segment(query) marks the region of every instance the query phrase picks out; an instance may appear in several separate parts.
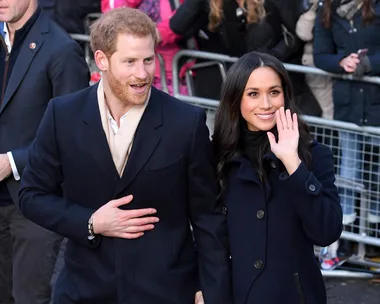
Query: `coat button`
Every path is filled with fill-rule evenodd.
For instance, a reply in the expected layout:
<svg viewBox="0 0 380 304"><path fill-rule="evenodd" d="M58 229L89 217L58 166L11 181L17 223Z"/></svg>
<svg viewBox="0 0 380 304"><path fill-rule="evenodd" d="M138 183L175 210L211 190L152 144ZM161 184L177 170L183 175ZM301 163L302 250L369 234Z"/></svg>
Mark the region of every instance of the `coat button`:
<svg viewBox="0 0 380 304"><path fill-rule="evenodd" d="M254 267L257 269L261 269L263 266L263 261L261 260L256 260L254 264Z"/></svg>
<svg viewBox="0 0 380 304"><path fill-rule="evenodd" d="M276 168L276 164L273 160L270 164L270 165L274 170Z"/></svg>
<svg viewBox="0 0 380 304"><path fill-rule="evenodd" d="M314 192L316 189L315 185L311 184L310 183L309 187L308 187L311 192Z"/></svg>
<svg viewBox="0 0 380 304"><path fill-rule="evenodd" d="M223 206L222 209L223 214L226 215L227 215L228 211L227 207L225 206Z"/></svg>
<svg viewBox="0 0 380 304"><path fill-rule="evenodd" d="M263 219L265 215L265 212L262 210L258 210L257 213L257 218L259 219Z"/></svg>

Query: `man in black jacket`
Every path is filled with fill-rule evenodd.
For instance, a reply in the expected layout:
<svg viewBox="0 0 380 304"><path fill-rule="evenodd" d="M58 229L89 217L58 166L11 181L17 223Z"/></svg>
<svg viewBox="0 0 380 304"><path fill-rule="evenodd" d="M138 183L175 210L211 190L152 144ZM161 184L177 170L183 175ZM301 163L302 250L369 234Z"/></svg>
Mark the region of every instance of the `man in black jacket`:
<svg viewBox="0 0 380 304"><path fill-rule="evenodd" d="M231 298L229 250L226 241L226 222L222 207L217 201L217 190L212 149L205 121L206 115L202 109L183 103L151 86L155 73L155 45L157 41L156 26L150 18L138 10L123 8L107 12L92 26L91 43L97 67L102 71L102 79L98 84L76 93L54 99L49 104L30 152L20 191L20 207L24 215L36 223L68 238L65 256L65 266L58 279L55 291L54 302L62 304L82 303L101 304L139 304L194 303L194 294L201 288L206 304L231 304Z"/></svg>
<svg viewBox="0 0 380 304"><path fill-rule="evenodd" d="M38 6L37 0L0 0L0 90L1 94L0 101L0 304L7 304L44 304L49 303L51 294L49 283L54 267L58 248L62 238L36 225L22 216L17 207L19 182L23 174L29 151L29 146L34 139L39 125L48 103L51 98L69 93L88 86L89 78L88 68L84 60L79 45L66 33L46 17Z"/></svg>

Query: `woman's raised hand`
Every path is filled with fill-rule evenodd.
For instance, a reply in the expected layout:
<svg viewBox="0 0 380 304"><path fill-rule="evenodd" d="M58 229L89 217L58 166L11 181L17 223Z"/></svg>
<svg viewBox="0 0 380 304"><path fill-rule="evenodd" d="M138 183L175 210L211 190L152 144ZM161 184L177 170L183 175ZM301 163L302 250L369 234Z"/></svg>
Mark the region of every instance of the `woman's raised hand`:
<svg viewBox="0 0 380 304"><path fill-rule="evenodd" d="M297 114L295 113L291 114L290 110L288 108L285 112L284 107L281 107L275 114L277 130L278 130L278 142L273 133L269 132L267 133L270 145L272 151L278 159L282 161L287 170L290 176L298 167L301 162L298 153L299 134Z"/></svg>

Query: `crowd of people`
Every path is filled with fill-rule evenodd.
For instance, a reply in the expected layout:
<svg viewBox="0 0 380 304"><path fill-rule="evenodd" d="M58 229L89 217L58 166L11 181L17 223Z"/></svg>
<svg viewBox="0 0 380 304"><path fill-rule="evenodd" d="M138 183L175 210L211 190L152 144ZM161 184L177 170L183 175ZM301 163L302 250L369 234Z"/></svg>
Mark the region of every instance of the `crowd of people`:
<svg viewBox="0 0 380 304"><path fill-rule="evenodd" d="M243 304L262 303L326 303L326 293L319 263L333 269L352 248L352 244L344 242L318 262L313 247L336 248L342 231L357 221L355 191L338 189L335 184L335 174L349 180L359 180L366 142L377 147L380 143L348 132L339 132L340 157L339 172L335 171L332 151L313 137L301 114L355 123L360 126L379 126L377 114L380 110L380 90L379 85L357 81L333 80L329 77L287 72L282 63L315 66L329 72L358 76L380 76L380 40L377 35L380 24L380 0L151 0L0 0L0 63L1 67L0 130L0 304L149 303ZM172 78L179 76L181 94L188 94L184 71L193 68L195 61L184 61L180 75L172 75L172 59L183 47L238 57L238 62L227 66L228 72L224 82L216 66L194 69L192 94L219 100L211 142L204 110L173 98ZM377 238L380 230L379 166L374 166L369 179L372 186L367 220ZM72 39L68 33L84 33L89 30L94 63L102 78L90 87L90 71L83 55L83 46ZM89 28L85 28L84 17L93 12L103 13ZM64 265L57 268L57 257L62 247L64 251ZM368 256L378 256L379 248L368 247ZM163 91L163 74L168 95ZM53 273L58 273L57 281L52 281Z"/></svg>

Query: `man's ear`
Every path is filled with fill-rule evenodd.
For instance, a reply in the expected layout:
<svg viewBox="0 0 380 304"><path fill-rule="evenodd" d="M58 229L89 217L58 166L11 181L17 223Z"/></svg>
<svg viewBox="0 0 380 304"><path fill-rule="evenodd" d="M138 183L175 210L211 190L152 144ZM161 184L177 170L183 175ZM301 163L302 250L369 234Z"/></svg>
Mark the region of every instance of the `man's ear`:
<svg viewBox="0 0 380 304"><path fill-rule="evenodd" d="M108 71L109 67L109 59L105 54L105 53L99 50L97 50L94 55L94 58L97 66L100 71L104 72Z"/></svg>

